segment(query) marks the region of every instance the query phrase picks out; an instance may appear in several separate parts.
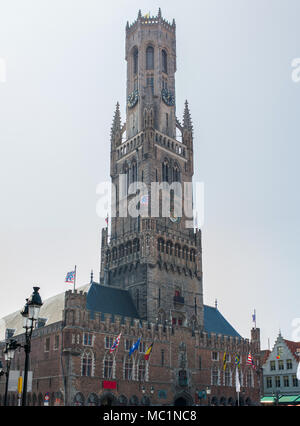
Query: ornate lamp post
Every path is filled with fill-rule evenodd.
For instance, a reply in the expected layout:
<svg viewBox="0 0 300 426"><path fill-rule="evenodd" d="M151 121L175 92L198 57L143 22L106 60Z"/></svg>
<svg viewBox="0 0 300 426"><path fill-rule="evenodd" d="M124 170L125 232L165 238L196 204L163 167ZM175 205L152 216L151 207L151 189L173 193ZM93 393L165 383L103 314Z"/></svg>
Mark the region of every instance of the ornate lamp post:
<svg viewBox="0 0 300 426"><path fill-rule="evenodd" d="M206 392L208 399L208 404L210 407L210 398L211 390L209 386L207 386L206 391Z"/></svg>
<svg viewBox="0 0 300 426"><path fill-rule="evenodd" d="M38 292L40 287L33 287L33 292L29 299L26 299L26 303L23 310L21 314L23 317L23 328L25 328L25 342L24 346L25 356L24 379L23 387L22 402L22 406L26 406L27 390L28 374L29 360L29 356L31 349L31 338L35 323L38 320L40 308L43 304L40 296Z"/></svg>
<svg viewBox="0 0 300 426"><path fill-rule="evenodd" d="M7 344L6 342L6 347L4 351L4 355L6 363L6 371L4 372L1 360L0 363L0 376L4 375L5 373L6 377L5 393L4 402L4 406L8 405L7 404L8 389L9 375L10 370L11 362L14 357L15 350L16 350L18 346L20 346L15 340L11 339Z"/></svg>

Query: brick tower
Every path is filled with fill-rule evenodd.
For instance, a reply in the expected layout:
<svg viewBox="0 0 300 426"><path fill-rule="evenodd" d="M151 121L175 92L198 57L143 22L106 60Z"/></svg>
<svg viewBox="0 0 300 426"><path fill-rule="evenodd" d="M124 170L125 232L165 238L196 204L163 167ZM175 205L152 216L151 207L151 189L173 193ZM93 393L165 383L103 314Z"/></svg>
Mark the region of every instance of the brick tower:
<svg viewBox="0 0 300 426"><path fill-rule="evenodd" d="M144 16L139 12L137 20L132 24L126 24L127 93L126 122L122 124L118 102L116 108L111 131L111 163L110 168L111 180L116 190L112 203L116 203L116 213L110 222L110 236L107 229L102 229L100 284L128 289L140 318L164 324L173 324L189 326L199 329L203 328L202 258L201 251L201 232L193 228L193 216L187 217L183 206L188 196L184 188L185 183L192 182L193 172L193 130L189 109L186 101L182 122L176 118L175 95L176 51L176 28L174 19L171 24L162 18L160 8L156 17ZM139 182L146 186L149 195L140 199L139 207L143 206L143 212L135 216L131 214L124 215L124 210L136 196ZM163 186L165 182L170 190L163 189L158 192L159 214L153 214L152 207L153 194L151 190L153 183ZM169 215L163 214L162 204L168 195L170 199ZM178 183L182 189L182 195L173 188L178 188ZM177 214L177 207L182 210L182 214Z"/></svg>

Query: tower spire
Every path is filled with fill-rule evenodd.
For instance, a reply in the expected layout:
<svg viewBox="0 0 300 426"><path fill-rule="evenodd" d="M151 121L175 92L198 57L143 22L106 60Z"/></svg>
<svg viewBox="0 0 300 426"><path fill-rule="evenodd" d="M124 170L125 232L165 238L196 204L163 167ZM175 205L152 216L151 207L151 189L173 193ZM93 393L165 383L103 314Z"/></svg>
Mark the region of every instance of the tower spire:
<svg viewBox="0 0 300 426"><path fill-rule="evenodd" d="M188 101L186 99L185 104L183 119L183 126L184 128L189 130L192 131L193 129L191 117L188 105Z"/></svg>
<svg viewBox="0 0 300 426"><path fill-rule="evenodd" d="M120 107L119 102L117 102L115 111L112 125L111 130L111 134L115 134L116 132L120 132L121 130L121 124Z"/></svg>

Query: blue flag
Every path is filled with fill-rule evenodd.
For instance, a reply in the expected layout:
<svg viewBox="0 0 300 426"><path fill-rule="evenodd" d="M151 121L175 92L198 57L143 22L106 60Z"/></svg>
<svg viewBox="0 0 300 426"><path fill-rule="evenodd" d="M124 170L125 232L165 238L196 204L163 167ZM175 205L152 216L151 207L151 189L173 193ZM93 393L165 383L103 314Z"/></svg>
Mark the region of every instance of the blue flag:
<svg viewBox="0 0 300 426"><path fill-rule="evenodd" d="M138 349L140 342L141 338L139 338L132 346L130 349L129 354L130 357L131 355L134 351Z"/></svg>

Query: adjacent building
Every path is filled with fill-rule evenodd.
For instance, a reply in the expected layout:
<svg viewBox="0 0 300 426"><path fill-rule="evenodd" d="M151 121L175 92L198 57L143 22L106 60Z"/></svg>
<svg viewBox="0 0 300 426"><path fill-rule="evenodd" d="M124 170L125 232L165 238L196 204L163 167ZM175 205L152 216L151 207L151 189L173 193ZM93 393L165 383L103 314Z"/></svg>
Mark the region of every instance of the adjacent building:
<svg viewBox="0 0 300 426"><path fill-rule="evenodd" d="M262 403L267 404L287 404L300 405L300 383L297 377L297 370L300 359L300 342L296 342L284 339L280 332L273 347L272 351L268 351L262 364L263 374L263 394Z"/></svg>

